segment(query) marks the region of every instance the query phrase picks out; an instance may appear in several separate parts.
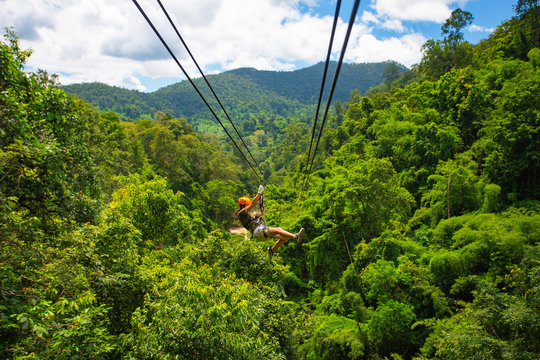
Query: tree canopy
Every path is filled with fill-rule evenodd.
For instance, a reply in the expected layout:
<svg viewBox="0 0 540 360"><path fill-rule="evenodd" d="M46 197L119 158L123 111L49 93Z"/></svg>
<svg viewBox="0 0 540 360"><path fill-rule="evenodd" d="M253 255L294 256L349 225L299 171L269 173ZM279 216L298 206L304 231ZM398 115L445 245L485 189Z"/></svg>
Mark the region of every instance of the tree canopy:
<svg viewBox="0 0 540 360"><path fill-rule="evenodd" d="M247 103L234 108L242 133L266 179L265 202L267 224L290 230L307 229L303 243L286 242L270 260L264 250L273 241L259 242L229 232L238 196L251 196L260 184L228 139L211 129L211 119L199 114L180 116L161 104L142 117L100 109L65 93L53 75L23 71L31 51L21 49L15 33L7 30L0 47L0 359L535 359L540 355L540 247L540 138L539 134L540 52L534 19L538 12L537 1L517 1L515 17L501 24L489 38L475 45L463 41L461 32L473 15L456 9L443 26L444 41L426 41L423 61L410 71L400 72L392 62L379 69L377 84L370 89L356 90L334 105L305 189L305 165L311 125L303 114L273 112L280 98L263 112L250 112ZM242 84L249 92L253 84L249 68L225 76L243 75ZM283 102L296 111L302 107Z"/></svg>

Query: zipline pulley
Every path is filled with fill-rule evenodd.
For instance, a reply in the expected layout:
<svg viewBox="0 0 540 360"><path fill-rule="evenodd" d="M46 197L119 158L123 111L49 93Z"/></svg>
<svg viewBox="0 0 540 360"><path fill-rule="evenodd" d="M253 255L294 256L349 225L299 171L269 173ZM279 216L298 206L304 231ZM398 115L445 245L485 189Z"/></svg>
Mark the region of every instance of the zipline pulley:
<svg viewBox="0 0 540 360"><path fill-rule="evenodd" d="M261 192L259 199L259 206L261 213L264 213L264 200L263 195ZM265 185L264 173L261 170L262 178L261 185Z"/></svg>

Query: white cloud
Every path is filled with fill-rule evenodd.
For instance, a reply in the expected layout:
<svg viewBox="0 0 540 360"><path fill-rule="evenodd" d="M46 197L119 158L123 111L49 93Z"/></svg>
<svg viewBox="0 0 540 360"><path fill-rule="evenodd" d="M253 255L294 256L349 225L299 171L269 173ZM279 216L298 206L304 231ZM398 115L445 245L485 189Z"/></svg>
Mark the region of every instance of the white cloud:
<svg viewBox="0 0 540 360"><path fill-rule="evenodd" d="M395 19L384 19L383 24L382 22L382 27L386 29L395 31L399 32L403 32L406 30L405 29L401 20Z"/></svg>
<svg viewBox="0 0 540 360"><path fill-rule="evenodd" d="M477 32L492 33L497 29L493 28L488 28L473 24L468 27L467 28L468 31L473 32Z"/></svg>
<svg viewBox="0 0 540 360"><path fill-rule="evenodd" d="M220 12L207 26L210 31L189 34L194 53L203 63L221 62L227 64L225 68L230 69L239 65L246 66L258 64L262 69L275 70L283 70L288 67L287 63L298 60L313 62L324 56L325 47L328 41L332 18L328 17L320 18L304 15L283 1L277 7L274 1L225 0ZM284 59L283 66L274 60ZM269 59L261 62L261 58Z"/></svg>
<svg viewBox="0 0 540 360"><path fill-rule="evenodd" d="M0 23L14 26L16 32L21 38L21 46L33 49L33 54L30 58L28 64L32 68L43 68L50 72L60 74L60 81L67 84L75 82L88 81L102 81L113 85L124 86L131 88L143 89L140 83L136 83L133 79L133 73L140 65L135 61L127 59L121 60L102 51L105 45L114 43L115 37L120 36L125 29L129 27L137 33L136 21L126 19L125 13L129 13L128 3L117 0L112 1L96 0L91 2L81 1L55 0L57 1L24 0L22 5L19 1L4 0L2 6L11 10L10 16L0 16ZM28 15L27 11L22 9L31 9L32 17L40 19L45 18L50 19L46 26L38 25L33 28L34 36L19 32L18 26ZM149 37L139 34L143 36L135 36L139 42L150 44Z"/></svg>
<svg viewBox="0 0 540 360"><path fill-rule="evenodd" d="M386 16L395 19L413 21L424 21L441 22L448 18L451 13L449 6L449 4L457 2L454 0L375 0L371 7L376 10L377 14L381 16Z"/></svg>
<svg viewBox="0 0 540 360"><path fill-rule="evenodd" d="M368 11L364 11L362 14L361 18L361 22L366 24L370 23L379 24L380 22L380 21L376 14L372 12Z"/></svg>
<svg viewBox="0 0 540 360"><path fill-rule="evenodd" d="M0 0L4 10L0 15L0 24L12 25L21 38L21 46L35 50L28 64L34 68L44 68L50 72L59 73L61 82L65 84L83 81L100 81L119 86L142 89L142 85L134 81L134 74L152 77L183 77L180 71L141 15L131 1L119 0L95 0L91 1L75 0L22 0ZM219 64L222 70L245 66L271 70L293 70L295 62L315 63L324 59L333 17L319 17L303 14L298 10L300 0L213 0L183 1L161 0L203 69L207 66ZM147 0L138 0L192 77L199 76L194 66L187 59L187 55L156 2ZM315 0L303 1L312 6Z"/></svg>
<svg viewBox="0 0 540 360"><path fill-rule="evenodd" d="M2 28L12 26L16 29L18 35L25 38L32 39L37 39L38 37L37 29L42 28L49 28L53 26L53 19L46 15L49 12L54 12L54 7L50 2L30 1L23 1L23 4L16 1L12 1L0 0L0 7L2 10L0 13L0 24Z"/></svg>
<svg viewBox="0 0 540 360"><path fill-rule="evenodd" d="M153 78L183 78L182 74L132 2L124 0L0 0L0 27L13 26L20 37L22 48L31 48L35 51L28 64L33 68L43 68L50 72L59 74L62 84L95 81L141 90L145 89L135 74ZM269 70L294 70L296 64L313 64L325 59L334 14L320 17L313 12L303 12L299 9L315 5L322 0L209 0L187 1L161 0L202 68L207 74L246 66ZM390 59L409 65L419 60L421 44L426 40L421 35L409 33L404 20L440 21L448 16L450 0L373 0L369 10L364 10L350 43L347 54L349 61L382 61ZM155 0L138 0L191 76L198 77L198 73L165 18ZM334 48L334 59L341 46L346 25L340 18ZM373 34L378 28L399 34L388 39L377 39ZM342 13L347 12L347 6L342 6Z"/></svg>
<svg viewBox="0 0 540 360"><path fill-rule="evenodd" d="M371 23L383 29L403 33L408 32L403 23L405 21L416 21L441 23L451 15L450 4L456 3L457 0L372 0L369 6L372 11L365 10L360 18L363 23ZM460 4L465 4L469 0L459 0Z"/></svg>
<svg viewBox="0 0 540 360"><path fill-rule="evenodd" d="M352 44L351 48L347 55L348 60L354 62L374 62L390 60L396 61L409 67L417 63L421 60L421 47L427 40L423 35L417 34L412 34L399 37L393 37L386 39L380 40L371 34L360 34Z"/></svg>

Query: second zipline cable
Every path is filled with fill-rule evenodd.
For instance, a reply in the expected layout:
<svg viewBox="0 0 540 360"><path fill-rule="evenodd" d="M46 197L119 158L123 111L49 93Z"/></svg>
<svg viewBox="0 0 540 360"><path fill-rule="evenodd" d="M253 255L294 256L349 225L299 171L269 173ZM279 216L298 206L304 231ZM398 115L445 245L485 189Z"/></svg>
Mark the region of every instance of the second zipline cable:
<svg viewBox="0 0 540 360"><path fill-rule="evenodd" d="M158 3L177 35L193 61L202 77L206 83L208 87L217 101L225 115L234 129L236 133L252 159L253 163L262 174L264 173L259 167L254 157L234 124L231 119L228 113L219 99L213 88L209 82L206 77L195 58L180 33L176 26L169 15L169 14L163 5L161 0L157 0Z"/></svg>
<svg viewBox="0 0 540 360"><path fill-rule="evenodd" d="M307 185L312 168L316 153L322 133L326 120L329 108L337 82L343 61L349 39L360 2L360 0L355 0L349 23L343 45L341 53L337 65L330 91L328 101L327 101L323 118L321 125L321 128L318 135L316 145L314 149L313 154L304 185L303 189L305 189Z"/></svg>
<svg viewBox="0 0 540 360"><path fill-rule="evenodd" d="M138 9L154 32L174 60L182 71L193 87L216 119L219 123L227 135L231 140L244 159L261 183L263 180L257 172L253 167L244 154L240 149L230 134L221 121L202 94L195 84L189 76L184 68L178 60L159 32L154 25L145 12L139 4L137 0L132 0Z"/></svg>

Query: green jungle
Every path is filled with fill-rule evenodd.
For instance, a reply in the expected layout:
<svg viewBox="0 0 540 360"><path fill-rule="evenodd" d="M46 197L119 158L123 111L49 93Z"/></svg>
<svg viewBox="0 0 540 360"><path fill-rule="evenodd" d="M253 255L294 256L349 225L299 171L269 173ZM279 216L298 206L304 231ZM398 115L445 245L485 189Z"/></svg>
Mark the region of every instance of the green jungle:
<svg viewBox="0 0 540 360"><path fill-rule="evenodd" d="M456 9L442 28L443 39L426 41L421 62L409 70L386 62L374 87L350 92L346 101L334 101L305 191L305 165L315 104L288 97L282 115L274 109L284 97L254 99L262 108L240 107L224 102L268 181L264 192L267 224L295 232L305 227L304 242L287 241L270 260L265 250L273 241L262 242L229 232L239 196L254 196L260 182L204 109L192 110L193 119L166 103L162 109L133 104L139 116L100 109L70 94L46 71L24 72L31 50L21 49L14 29L7 29L0 45L0 359L530 359L540 359L540 89L539 6L535 0L532 7L515 6L515 17L499 25L488 38L474 45L464 41L462 31L473 15Z"/></svg>

